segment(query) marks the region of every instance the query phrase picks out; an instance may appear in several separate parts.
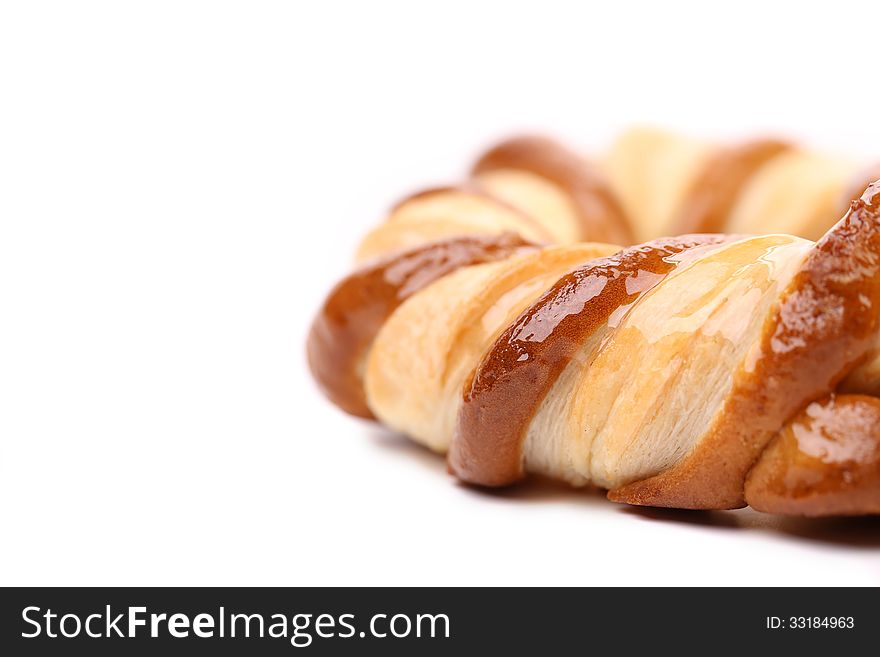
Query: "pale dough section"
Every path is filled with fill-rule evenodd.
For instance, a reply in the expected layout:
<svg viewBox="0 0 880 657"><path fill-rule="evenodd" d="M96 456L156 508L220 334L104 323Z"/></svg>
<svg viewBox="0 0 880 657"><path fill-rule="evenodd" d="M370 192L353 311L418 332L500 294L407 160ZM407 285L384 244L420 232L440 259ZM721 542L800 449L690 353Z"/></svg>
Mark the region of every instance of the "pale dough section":
<svg viewBox="0 0 880 657"><path fill-rule="evenodd" d="M713 144L657 129L642 127L628 130L613 144L602 165L632 224L637 243L667 235L690 187L715 151Z"/></svg>
<svg viewBox="0 0 880 657"><path fill-rule="evenodd" d="M368 403L377 418L387 425L438 452L445 452L450 444L465 383L480 359L497 337L524 310L566 273L583 263L616 252L620 248L613 245L586 243L578 245L551 247L500 262L463 268L418 292L400 306L386 322L376 339L367 362L365 385Z"/></svg>
<svg viewBox="0 0 880 657"><path fill-rule="evenodd" d="M732 387L733 376L761 334L763 323L785 285L794 276L813 243L792 236L776 235L741 240L718 249L675 272L593 336L566 369L541 406L528 431L525 447L526 468L576 484L592 483L608 489L658 473L683 459L706 433Z"/></svg>
<svg viewBox="0 0 880 657"><path fill-rule="evenodd" d="M469 190L452 188L423 193L404 201L393 210L386 222L369 232L361 243L356 255L356 262L361 263L392 253L416 247L433 241L468 235L495 235L510 231L536 243L547 243L555 241L552 233L523 212L490 196Z"/></svg>
<svg viewBox="0 0 880 657"><path fill-rule="evenodd" d="M537 175L525 171L512 169L496 169L477 174L474 180L491 194L524 211L531 216L539 219L544 227L551 233L555 242L564 243L574 243L581 239L581 223L576 208L568 195L557 185Z"/></svg>

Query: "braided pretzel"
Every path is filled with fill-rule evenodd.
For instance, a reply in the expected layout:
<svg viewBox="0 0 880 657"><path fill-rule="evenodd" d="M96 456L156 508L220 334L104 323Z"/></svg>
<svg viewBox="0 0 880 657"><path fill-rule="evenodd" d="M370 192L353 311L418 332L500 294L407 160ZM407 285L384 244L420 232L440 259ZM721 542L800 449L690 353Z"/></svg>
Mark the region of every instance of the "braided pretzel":
<svg viewBox="0 0 880 657"><path fill-rule="evenodd" d="M705 509L737 508L748 504L762 511L800 515L880 513L880 398L880 357L876 346L880 313L880 183L874 184L818 242L783 234L759 236L696 234L657 239L624 249L598 239L629 242L640 224L623 211L611 176L552 142L530 138L504 143L481 158L468 185L428 191L405 200L364 240L358 258L371 260L335 287L316 318L307 342L310 367L324 392L347 412L376 419L447 457L450 471L464 482L486 486L508 485L533 472L578 485L592 484L608 489L611 500L633 504ZM689 194L680 217L722 228L744 187L787 150L767 143L713 159L693 180L718 181L711 192ZM722 173L725 161L733 172L727 182Z"/></svg>

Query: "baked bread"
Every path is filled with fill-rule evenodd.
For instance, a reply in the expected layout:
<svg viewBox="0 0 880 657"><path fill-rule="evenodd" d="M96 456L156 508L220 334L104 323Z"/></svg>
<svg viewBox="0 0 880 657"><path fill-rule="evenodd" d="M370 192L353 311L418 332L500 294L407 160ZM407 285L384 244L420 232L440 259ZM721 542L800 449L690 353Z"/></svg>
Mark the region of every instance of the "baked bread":
<svg viewBox="0 0 880 657"><path fill-rule="evenodd" d="M799 515L876 514L880 508L880 383L880 184L873 184L818 242L788 234L690 233L621 247L665 221L726 232L747 199L769 198L770 179L797 194L801 178L767 168L802 169L786 160L792 147L764 140L713 154L701 144L660 144L663 165L680 167L672 190L648 187L659 195L656 207L633 195L639 175L623 173L637 158L618 145L603 165L592 164L549 140L526 138L503 143L479 159L468 184L416 194L395 207L387 221L367 236L359 253L360 268L334 288L315 320L306 345L313 374L328 397L349 413L374 418L448 458L449 470L462 481L481 486L509 486L531 473L609 490L609 499L623 503L698 509L728 509L750 504L761 511ZM817 208L797 203L784 222L818 226ZM748 200L748 206L768 212L773 203Z"/></svg>

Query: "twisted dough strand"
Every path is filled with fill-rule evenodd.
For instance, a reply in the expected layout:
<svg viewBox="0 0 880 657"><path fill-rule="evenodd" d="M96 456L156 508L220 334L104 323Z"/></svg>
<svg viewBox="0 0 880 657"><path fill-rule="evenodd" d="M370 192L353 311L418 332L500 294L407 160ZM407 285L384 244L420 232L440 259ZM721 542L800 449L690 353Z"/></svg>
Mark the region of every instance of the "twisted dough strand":
<svg viewBox="0 0 880 657"><path fill-rule="evenodd" d="M600 236L632 234L613 192L613 177L546 140L522 139L497 147L478 162L473 183L414 196L397 206L388 222L371 233L361 254L374 260L338 285L315 320L308 344L310 367L327 395L350 413L379 420L448 457L451 473L472 484L506 485L533 471L580 485L590 483L610 489L610 499L627 503L694 508L733 508L748 503L763 511L808 515L875 513L880 509L880 399L837 391L870 392L878 388L877 326L880 309L880 188L873 185L819 244L783 234L760 237L696 235L665 239L623 250L610 244L576 242ZM723 227L739 196L762 170L792 147L764 140L720 153L693 177L705 190L684 195L683 225ZM848 458L825 459L828 448Z"/></svg>

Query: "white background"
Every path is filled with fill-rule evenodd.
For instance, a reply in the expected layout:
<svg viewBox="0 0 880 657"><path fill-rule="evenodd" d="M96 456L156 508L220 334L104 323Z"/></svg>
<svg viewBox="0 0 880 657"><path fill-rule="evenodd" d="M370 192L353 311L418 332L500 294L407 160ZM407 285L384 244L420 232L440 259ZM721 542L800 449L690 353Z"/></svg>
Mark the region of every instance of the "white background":
<svg viewBox="0 0 880 657"><path fill-rule="evenodd" d="M880 584L880 525L876 521L782 522L747 511L709 514L638 511L607 503L602 497L539 485L488 495L453 484L440 460L375 427L347 418L318 396L304 364L304 332L325 291L347 271L355 242L404 192L457 178L475 153L492 139L523 129L550 131L588 150L602 146L622 127L639 120L718 138L777 131L825 148L879 157L876 9L839 1L813 11L806 3L704 3L448 2L277 2L8 3L0 11L0 584Z"/></svg>

